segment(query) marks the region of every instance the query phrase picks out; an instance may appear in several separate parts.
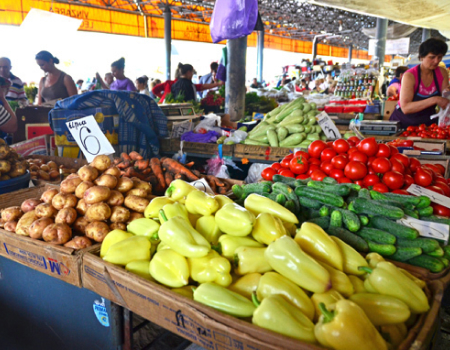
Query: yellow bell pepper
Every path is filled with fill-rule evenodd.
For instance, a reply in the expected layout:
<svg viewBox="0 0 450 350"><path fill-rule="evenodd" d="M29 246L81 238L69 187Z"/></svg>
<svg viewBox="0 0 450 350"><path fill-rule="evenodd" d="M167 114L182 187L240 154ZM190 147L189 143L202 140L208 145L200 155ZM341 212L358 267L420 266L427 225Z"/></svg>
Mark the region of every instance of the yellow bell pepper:
<svg viewBox="0 0 450 350"><path fill-rule="evenodd" d="M155 236L158 232L160 227L159 223L152 219L144 218L140 218L135 220L134 220L127 225L127 231L133 233L133 234L142 236L146 237L150 239Z"/></svg>
<svg viewBox="0 0 450 350"><path fill-rule="evenodd" d="M237 275L244 275L250 273L264 273L273 270L265 258L265 252L266 248L260 248L240 246L235 250L234 259L234 264L235 270L234 270Z"/></svg>
<svg viewBox="0 0 450 350"><path fill-rule="evenodd" d="M189 223L190 223L188 213L186 209L185 205L184 205L177 202L174 203L165 205L160 212L158 217L161 225L166 221L176 216L179 216L183 218ZM163 212L167 220L165 220L161 214Z"/></svg>
<svg viewBox="0 0 450 350"><path fill-rule="evenodd" d="M165 249L171 249L170 246L163 242L160 242L157 247L156 251L158 252Z"/></svg>
<svg viewBox="0 0 450 350"><path fill-rule="evenodd" d="M341 251L343 259L343 270L346 274L357 275L362 275L365 273L357 268L360 266L368 266L367 261L363 258L361 254L352 247L347 244L340 239L334 236L329 236L337 245Z"/></svg>
<svg viewBox="0 0 450 350"><path fill-rule="evenodd" d="M409 318L411 313L408 306L402 301L394 297L386 295L370 293L361 293L357 294L353 294L349 299L362 308L372 323L376 326L403 323Z"/></svg>
<svg viewBox="0 0 450 350"><path fill-rule="evenodd" d="M331 278L331 284L333 289L334 289L347 298L354 294L354 288L348 276L344 272L340 271L329 265L325 263L319 262L329 273Z"/></svg>
<svg viewBox="0 0 450 350"><path fill-rule="evenodd" d="M187 195L185 203L186 208L189 213L193 214L197 214L205 216L211 215L215 213L219 208L219 204L214 197L202 191L192 191Z"/></svg>
<svg viewBox="0 0 450 350"><path fill-rule="evenodd" d="M193 214L192 214L188 212L188 217L190 224L191 222L192 227L195 227L197 222L202 216L203 215Z"/></svg>
<svg viewBox="0 0 450 350"><path fill-rule="evenodd" d="M299 309L290 303L280 295L274 295L263 299L259 306L255 297L255 302L258 306L253 314L252 323L258 326L284 335L293 338L310 343L315 343L316 339L314 335L314 325L310 319Z"/></svg>
<svg viewBox="0 0 450 350"><path fill-rule="evenodd" d="M287 234L287 233L282 221L279 218L267 213L262 213L257 216L252 232L252 235L255 240L259 242L267 245L279 238Z"/></svg>
<svg viewBox="0 0 450 350"><path fill-rule="evenodd" d="M244 207L255 215L258 215L262 213L268 213L273 215L277 217L283 221L294 224L298 224L298 220L296 216L290 211L281 205L277 203L266 197L255 194L251 194L244 200Z"/></svg>
<svg viewBox="0 0 450 350"><path fill-rule="evenodd" d="M234 259L236 249L242 246L245 247L251 247L260 248L265 247L260 243L256 242L256 241L249 237L238 237L224 234L219 237L218 245L213 248L220 254L230 260Z"/></svg>
<svg viewBox="0 0 450 350"><path fill-rule="evenodd" d="M150 202L146 208L144 212L144 216L147 218L158 218L159 214L159 211L167 204L173 204L174 202L175 201L170 198L166 197L154 197Z"/></svg>
<svg viewBox="0 0 450 350"><path fill-rule="evenodd" d="M402 273L396 266L388 262L379 262L375 269L361 267L362 270L369 273L369 275L364 283L367 290L369 292L375 291L376 293L393 296L399 299L408 305L412 313L416 313L419 314L428 311L430 307L426 296L422 289L413 281Z"/></svg>
<svg viewBox="0 0 450 350"><path fill-rule="evenodd" d="M331 279L328 271L310 256L303 252L297 243L291 237L283 236L270 244L266 250L265 257L274 270L290 280L304 289L312 292L321 293L331 289Z"/></svg>
<svg viewBox="0 0 450 350"><path fill-rule="evenodd" d="M167 244L169 247L185 257L198 258L206 256L210 252L211 247L207 240L199 233L194 229L192 227L188 221L180 216L175 216L162 224L159 231L159 237L163 243ZM163 210L162 212L163 220L165 220Z"/></svg>
<svg viewBox="0 0 450 350"><path fill-rule="evenodd" d="M318 322L321 315L322 314L320 310L319 305L322 303L328 308L335 303L340 300L344 300L344 298L340 293L333 289L331 289L326 292L322 293L315 293L311 296L311 300L313 304L315 312L313 321L316 323Z"/></svg>
<svg viewBox="0 0 450 350"><path fill-rule="evenodd" d="M216 212L215 217L216 222L220 230L224 233L235 236L246 236L250 234L253 228L256 219L254 215L249 211L235 203L231 203L224 205L221 209Z"/></svg>
<svg viewBox="0 0 450 350"><path fill-rule="evenodd" d="M151 244L149 240L145 237L141 236L133 236L118 242L110 246L105 255L102 259L113 264L126 266L130 262L136 260L150 260L150 254Z"/></svg>
<svg viewBox="0 0 450 350"><path fill-rule="evenodd" d="M216 284L212 283L203 283L194 290L194 300L209 306L232 316L239 317L248 317L252 316L255 309L253 303L243 296Z"/></svg>
<svg viewBox="0 0 450 350"><path fill-rule="evenodd" d="M189 285L178 288L172 288L171 290L176 293L186 297L190 299L193 299L193 288L196 288L193 286Z"/></svg>
<svg viewBox="0 0 450 350"><path fill-rule="evenodd" d="M203 216L198 219L196 223L195 228L207 241L213 245L217 244L219 238L222 234L215 220L214 216L210 215L211 216Z"/></svg>
<svg viewBox="0 0 450 350"><path fill-rule="evenodd" d="M403 341L406 337L408 332L406 325L403 323L399 323L401 324L391 325L385 325L380 327L380 332L383 338L396 349Z"/></svg>
<svg viewBox="0 0 450 350"><path fill-rule="evenodd" d="M339 350L361 349L368 350L387 350L387 344L361 308L353 302L346 300L340 300L331 306L332 310L328 310L322 302L319 306L322 313L318 322L315 326L315 335L320 344L328 348Z"/></svg>
<svg viewBox="0 0 450 350"><path fill-rule="evenodd" d="M215 195L214 197L218 203L219 205L219 209L221 209L225 204L234 203L230 198L224 195Z"/></svg>
<svg viewBox="0 0 450 350"><path fill-rule="evenodd" d="M296 225L292 223L283 222L283 226L284 226L286 231L289 236L294 237L296 233L297 229Z"/></svg>
<svg viewBox="0 0 450 350"><path fill-rule="evenodd" d="M232 281L232 278L230 274L231 266L230 262L226 258L222 257L215 251L211 250L206 256L199 258L188 258L189 265L191 278L198 283L213 282L224 287L226 287L230 285Z"/></svg>
<svg viewBox="0 0 450 350"><path fill-rule="evenodd" d="M114 244L134 236L133 234L122 230L116 229L107 234L102 243L100 253L100 257L103 258L106 254L109 248Z"/></svg>
<svg viewBox="0 0 450 350"><path fill-rule="evenodd" d="M184 204L187 196L190 192L195 191L199 191L196 187L180 179L179 179L172 181L170 185L167 189L165 193L165 196L170 198L175 201L179 202L182 204Z"/></svg>
<svg viewBox="0 0 450 350"><path fill-rule="evenodd" d="M135 274L136 274L145 279L153 281L153 279L150 274L149 269L150 261L148 260L136 260L129 262L125 267L126 270Z"/></svg>
<svg viewBox="0 0 450 350"><path fill-rule="evenodd" d="M414 282L422 289L424 289L426 285L426 283L422 280L416 277L410 273L406 270L401 268L398 269L406 276Z"/></svg>
<svg viewBox="0 0 450 350"><path fill-rule="evenodd" d="M316 224L308 222L305 222L297 232L295 236L295 240L300 246L302 250L318 261L326 263L341 271L343 270L343 258L341 250L338 246L324 230Z"/></svg>
<svg viewBox="0 0 450 350"><path fill-rule="evenodd" d="M172 249L167 249L159 251L155 254L150 262L150 266L149 267L151 276L160 283L171 288L179 288L188 284L189 280L189 267L186 258Z"/></svg>
<svg viewBox="0 0 450 350"><path fill-rule="evenodd" d="M252 295L257 289L261 276L261 274L257 273L253 273L242 276L238 279L232 284L227 288L229 289L251 300L252 300Z"/></svg>
<svg viewBox="0 0 450 350"><path fill-rule="evenodd" d="M299 308L310 320L313 320L315 312L313 303L306 293L299 287L288 279L275 272L267 272L261 277L256 291L258 300L261 301L268 297L275 295L280 295L292 304Z"/></svg>
<svg viewBox="0 0 450 350"><path fill-rule="evenodd" d="M386 260L379 254L373 252L366 255L366 260L370 268L375 268L379 262L383 262ZM361 266L363 266L362 264Z"/></svg>
<svg viewBox="0 0 450 350"><path fill-rule="evenodd" d="M367 291L364 285L364 281L359 278L359 277L352 275L348 275L348 277L353 286L355 294L358 293L367 293Z"/></svg>

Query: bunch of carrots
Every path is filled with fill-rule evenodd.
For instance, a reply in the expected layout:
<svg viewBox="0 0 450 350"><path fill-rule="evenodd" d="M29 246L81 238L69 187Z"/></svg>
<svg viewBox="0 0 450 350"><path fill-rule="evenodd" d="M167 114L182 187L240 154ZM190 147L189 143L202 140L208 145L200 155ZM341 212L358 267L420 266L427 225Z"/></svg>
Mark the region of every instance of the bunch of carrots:
<svg viewBox="0 0 450 350"><path fill-rule="evenodd" d="M153 194L162 195L173 180L180 179L190 182L205 178L213 191L220 194L226 194L231 188L230 184L222 181L213 175L203 175L197 170L191 170L194 164L194 161L184 165L173 159L164 157L160 159L157 158L145 159L138 153L134 151L129 153L121 153L120 158L113 159L115 166L120 169L123 176L130 177L136 177L151 184L153 189Z"/></svg>

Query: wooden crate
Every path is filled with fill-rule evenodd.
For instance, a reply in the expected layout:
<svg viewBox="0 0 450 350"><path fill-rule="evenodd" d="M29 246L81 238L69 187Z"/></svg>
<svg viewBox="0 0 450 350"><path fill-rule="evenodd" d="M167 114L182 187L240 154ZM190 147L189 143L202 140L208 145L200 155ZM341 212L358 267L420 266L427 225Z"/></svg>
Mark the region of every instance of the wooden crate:
<svg viewBox="0 0 450 350"><path fill-rule="evenodd" d="M293 148L277 147L270 147L250 145L236 144L234 150L234 157L240 159L245 158L251 161L259 160L274 161L274 162L278 161L287 155L293 152Z"/></svg>
<svg viewBox="0 0 450 350"><path fill-rule="evenodd" d="M219 152L219 145L212 143L203 143L187 142L183 142L183 152L194 154L201 154L214 155ZM222 155L225 156L233 157L235 145L222 145ZM180 147L178 144L178 150Z"/></svg>
<svg viewBox="0 0 450 350"><path fill-rule="evenodd" d="M422 164L439 164L443 166L444 166L445 170L444 176L446 179L449 178L450 174L450 157L448 156L442 156L422 155L417 156L413 155L408 155L411 157L417 158L420 162Z"/></svg>

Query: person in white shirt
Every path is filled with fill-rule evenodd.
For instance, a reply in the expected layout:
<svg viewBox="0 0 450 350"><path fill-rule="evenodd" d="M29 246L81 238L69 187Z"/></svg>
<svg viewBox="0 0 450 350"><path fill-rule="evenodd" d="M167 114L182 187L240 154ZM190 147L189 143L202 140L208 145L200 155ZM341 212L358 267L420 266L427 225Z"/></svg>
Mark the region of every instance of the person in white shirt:
<svg viewBox="0 0 450 350"><path fill-rule="evenodd" d="M151 97L150 92L148 86L148 82L149 78L147 76L144 76L137 78L135 84L138 91L142 94L144 94Z"/></svg>

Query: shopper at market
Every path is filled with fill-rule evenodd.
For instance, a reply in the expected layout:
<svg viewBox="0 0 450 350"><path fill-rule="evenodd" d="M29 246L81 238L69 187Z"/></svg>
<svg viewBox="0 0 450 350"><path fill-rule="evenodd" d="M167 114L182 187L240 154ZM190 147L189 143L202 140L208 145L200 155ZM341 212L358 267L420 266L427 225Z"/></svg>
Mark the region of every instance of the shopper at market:
<svg viewBox="0 0 450 350"><path fill-rule="evenodd" d="M257 78L253 78L252 85L251 83L250 87L255 89L262 88L261 82L260 84L257 80Z"/></svg>
<svg viewBox="0 0 450 350"><path fill-rule="evenodd" d="M144 94L148 96L150 96L150 92L148 86L148 82L149 78L147 76L143 76L138 78L137 78L135 83L136 85L136 87L139 92L139 93Z"/></svg>
<svg viewBox="0 0 450 350"><path fill-rule="evenodd" d="M77 88L79 94L82 93L82 88L84 81L82 79L78 79L80 80L77 80L76 84Z"/></svg>
<svg viewBox="0 0 450 350"><path fill-rule="evenodd" d="M17 129L17 120L16 116L14 112L11 108L6 98L7 95L11 87L10 81L0 76L0 132L9 133L14 133Z"/></svg>
<svg viewBox="0 0 450 350"><path fill-rule="evenodd" d="M218 63L216 62L212 62L210 65L210 73L207 74L202 76L203 77L199 78L199 84L208 84L215 83L216 81L216 75L218 67ZM198 93L200 97L202 97L206 96L207 92L206 90L204 91L199 91Z"/></svg>
<svg viewBox="0 0 450 350"><path fill-rule="evenodd" d="M112 75L115 79L110 86L110 90L121 91L135 91L137 90L135 86L131 80L124 75L125 64L125 60L123 57L116 61L111 64L111 71Z"/></svg>
<svg viewBox="0 0 450 350"><path fill-rule="evenodd" d="M406 71L402 77L399 103L389 119L392 121L399 121L402 128L423 124L430 125L436 121L430 119L430 116L436 113L435 110L436 105L445 110L450 101L448 99L441 97L442 92L448 88L449 84L449 79L447 70L438 66L448 49L447 44L442 40L434 38L430 38L421 44L419 48L419 58L421 63L413 68Z"/></svg>
<svg viewBox="0 0 450 350"><path fill-rule="evenodd" d="M403 75L408 69L408 67L404 66L401 66L397 67L395 72L395 76L388 85L387 94L388 97L398 96L399 95L401 82Z"/></svg>
<svg viewBox="0 0 450 350"><path fill-rule="evenodd" d="M96 78L99 82L102 88L102 89L109 90L111 85L114 81L114 77L111 72L106 73L104 79L102 79L102 78L98 72L96 74Z"/></svg>
<svg viewBox="0 0 450 350"><path fill-rule="evenodd" d="M43 102L49 102L54 101L72 96L77 95L77 88L71 76L56 68L55 64L59 64L60 60L47 51L41 51L35 56L36 61L39 66L47 75L40 80L38 95L38 105L42 105Z"/></svg>
<svg viewBox="0 0 450 350"><path fill-rule="evenodd" d="M24 91L24 85L22 81L16 76L11 73L11 69L12 67L10 58L5 57L0 57L0 76L9 81L11 85L8 92L6 96L6 100L11 101L17 101L25 103L23 104L28 104L28 99L27 101L26 95Z"/></svg>

